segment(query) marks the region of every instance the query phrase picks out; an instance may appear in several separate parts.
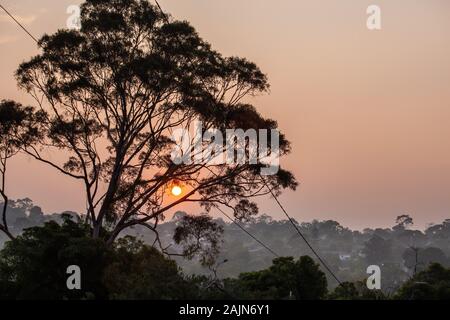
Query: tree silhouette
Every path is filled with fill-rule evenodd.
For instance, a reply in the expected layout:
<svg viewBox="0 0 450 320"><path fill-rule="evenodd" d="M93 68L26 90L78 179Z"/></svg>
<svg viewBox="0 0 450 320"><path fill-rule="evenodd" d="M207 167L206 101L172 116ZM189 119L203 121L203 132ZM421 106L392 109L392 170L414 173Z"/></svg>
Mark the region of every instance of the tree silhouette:
<svg viewBox="0 0 450 320"><path fill-rule="evenodd" d="M41 227L33 227L27 229L13 241L6 242L4 249L0 253L0 299L19 299L60 300L89 298L85 294L93 294L96 298L101 299L106 297L106 292L101 282L103 271L108 261L112 251L101 241L88 237L90 226L72 221L70 216L66 215L63 222L59 224L53 221L47 222ZM71 265L78 265L82 270L82 290L68 290L66 283L67 277L66 269Z"/></svg>
<svg viewBox="0 0 450 320"><path fill-rule="evenodd" d="M450 299L450 269L447 269L438 263L433 263L428 266L428 268L416 274L401 287L396 294L395 298L402 300L446 300Z"/></svg>
<svg viewBox="0 0 450 320"><path fill-rule="evenodd" d="M404 263L405 267L412 271L415 276L417 272L422 271L427 268L430 264L434 263L438 263L442 265L446 265L448 259L445 254L441 249L434 247L421 248L417 247L408 247L404 252L402 256Z"/></svg>
<svg viewBox="0 0 450 320"><path fill-rule="evenodd" d="M3 200L2 209L1 208L2 215L0 225L0 231L4 232L11 240L15 238L8 228L7 217L7 211L9 199L6 193L6 182L7 164L9 159L18 153L20 149L39 137L37 129L37 123L39 122L41 113L34 113L32 107L25 107L20 104L7 100L0 101L0 194Z"/></svg>
<svg viewBox="0 0 450 320"><path fill-rule="evenodd" d="M381 237L377 235L373 235L369 240L365 242L362 252L366 256L367 263L372 264L378 264L382 261L389 261L392 257L392 242Z"/></svg>
<svg viewBox="0 0 450 320"><path fill-rule="evenodd" d="M408 215L401 215L396 218L396 227L395 225L393 229L396 230L404 230L413 225L413 219Z"/></svg>
<svg viewBox="0 0 450 320"><path fill-rule="evenodd" d="M225 279L224 284L226 290L232 292L234 296L240 299L287 299L308 300L317 300L325 298L327 291L327 280L325 274L320 270L320 266L309 256L303 256L296 260L292 257L282 257L274 259L272 265L268 268L260 271L243 273L240 274L238 279Z"/></svg>
<svg viewBox="0 0 450 320"><path fill-rule="evenodd" d="M220 252L220 238L223 233L223 227L214 222L210 216L204 215L197 216L185 215L180 220L175 230L173 237L174 241L178 244L182 244L183 248L183 253L182 255L188 258L192 258L196 255L199 255L201 264L207 266L211 266L215 264L215 259Z"/></svg>
<svg viewBox="0 0 450 320"><path fill-rule="evenodd" d="M268 194L267 185L278 194L285 188L295 189L297 183L290 172L281 169L274 175L263 177L259 174L264 162L252 163L215 164L206 160L180 164L174 163L170 156L175 144L169 137L175 128L191 129L196 120L202 121L204 130L215 128L224 134L227 129L277 129L277 122L262 117L246 99L269 90L267 78L254 63L235 57L227 58L212 49L187 22L174 21L166 23L165 16L147 1L135 0L88 0L81 7L81 30L61 30L54 34L44 36L39 42L42 52L20 66L16 74L19 85L33 96L40 110L45 116L39 127L42 137L37 144L25 146L24 151L36 159L50 165L61 173L83 183L87 202L87 217L92 225L94 238L105 238L110 245L123 229L137 225L145 225L154 230L167 211L185 202L198 202L208 211L219 203L233 208L238 204L240 218L245 208L247 215L255 214L258 208L247 199ZM183 185L185 193L174 199L167 190L175 183ZM43 153L58 152L67 157L61 164L46 158ZM280 134L279 151L281 156L290 152L290 143ZM251 147L247 141L234 141L234 146L248 153ZM200 146L200 155L212 145L204 141ZM271 146L271 136L269 132L265 138ZM225 145L218 152L227 150ZM192 138L192 145L198 142Z"/></svg>

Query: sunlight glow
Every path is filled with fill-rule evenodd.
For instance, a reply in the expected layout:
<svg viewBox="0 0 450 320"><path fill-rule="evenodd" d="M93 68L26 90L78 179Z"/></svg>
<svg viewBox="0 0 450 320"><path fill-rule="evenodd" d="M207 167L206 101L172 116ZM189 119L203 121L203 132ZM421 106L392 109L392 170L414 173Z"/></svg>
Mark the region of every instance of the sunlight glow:
<svg viewBox="0 0 450 320"><path fill-rule="evenodd" d="M174 186L171 191L174 196L180 196L182 194L182 190L180 186Z"/></svg>

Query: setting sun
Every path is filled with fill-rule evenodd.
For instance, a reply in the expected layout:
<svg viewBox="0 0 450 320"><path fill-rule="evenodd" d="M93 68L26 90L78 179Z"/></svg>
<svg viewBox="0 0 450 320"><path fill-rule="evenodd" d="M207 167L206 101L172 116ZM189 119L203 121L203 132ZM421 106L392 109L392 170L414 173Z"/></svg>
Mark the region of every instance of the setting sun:
<svg viewBox="0 0 450 320"><path fill-rule="evenodd" d="M182 194L182 190L180 186L174 186L171 191L174 196L180 196Z"/></svg>

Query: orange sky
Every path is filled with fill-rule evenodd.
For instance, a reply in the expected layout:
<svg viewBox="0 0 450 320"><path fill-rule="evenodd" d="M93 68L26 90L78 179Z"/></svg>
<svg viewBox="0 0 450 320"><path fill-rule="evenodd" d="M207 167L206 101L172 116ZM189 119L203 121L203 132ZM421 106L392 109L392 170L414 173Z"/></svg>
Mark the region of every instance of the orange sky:
<svg viewBox="0 0 450 320"><path fill-rule="evenodd" d="M161 5L176 18L189 20L204 38L225 55L240 55L254 61L269 75L272 92L253 101L263 114L278 120L280 126L293 143L293 154L281 162L295 173L302 184L296 193L286 193L281 199L290 213L301 222L315 219L337 219L344 225L356 228L391 225L397 215L408 213L413 216L418 227L450 218L450 87L450 0L287 0L279 1L257 0L160 0ZM10 164L9 181L9 195L14 198L28 196L49 212L67 210L82 211L84 206L81 187L50 169L23 157L18 157ZM33 103L31 99L17 89L13 74L18 64L37 53L36 45L4 15L0 13L0 98L10 98L25 103ZM81 2L74 0L3 0L4 4L38 37L66 26L66 7ZM382 31L369 31L366 27L366 9L369 4L379 4L382 10ZM271 200L261 202L262 211L281 219L280 211Z"/></svg>

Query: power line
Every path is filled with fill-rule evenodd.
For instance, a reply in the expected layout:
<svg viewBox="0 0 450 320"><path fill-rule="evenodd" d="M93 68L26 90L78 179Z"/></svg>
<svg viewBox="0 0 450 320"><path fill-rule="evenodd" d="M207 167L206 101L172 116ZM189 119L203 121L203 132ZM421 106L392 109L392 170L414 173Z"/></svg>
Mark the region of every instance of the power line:
<svg viewBox="0 0 450 320"><path fill-rule="evenodd" d="M263 179L266 186L274 198L277 203L280 207L291 223L308 246L322 264L329 272L340 285L341 282L334 273L328 266L326 262L320 256L315 250L293 221L275 195L272 190L268 185ZM261 241L254 236L238 223L222 210L219 208L217 209L225 216L253 239L260 244L275 256L280 257L276 253ZM34 40L39 45L39 41L13 16L4 6L0 4L0 8L2 8L9 17ZM167 16L163 11L158 1L156 0L155 1L167 24L169 20Z"/></svg>
<svg viewBox="0 0 450 320"><path fill-rule="evenodd" d="M260 240L253 235L248 231L234 219L232 218L219 207L216 208L227 218L253 239L267 250L276 257L280 256L271 249L271 248L266 245ZM170 24L170 22L167 15L166 15L162 9L162 8L157 0L154 1L157 5L166 22L166 24ZM215 174L214 172L211 173Z"/></svg>
<svg viewBox="0 0 450 320"><path fill-rule="evenodd" d="M166 22L168 24L170 23L168 18L166 14L163 12L162 8L157 0L155 0L156 3L162 15L163 15Z"/></svg>
<svg viewBox="0 0 450 320"><path fill-rule="evenodd" d="M218 206L217 208L218 210L233 223L236 225L243 231L253 239L266 249L276 257L278 257L280 256L271 249L271 248L266 245L260 240L254 236L241 225L234 219L232 218L220 208Z"/></svg>
<svg viewBox="0 0 450 320"><path fill-rule="evenodd" d="M19 22L4 6L0 4L0 8L2 8L9 17L19 26L38 44L39 44L39 41Z"/></svg>
<svg viewBox="0 0 450 320"><path fill-rule="evenodd" d="M261 176L264 183L288 219L313 253L327 270L339 284L343 284L342 283L331 269L320 255L316 251L309 242L299 229L287 212L282 205L272 190ZM223 214L250 236L276 256L279 256L269 248L263 243L257 239L252 235L233 219L224 212L219 208L218 208ZM162 8L157 0L155 1L161 13L164 17L167 23L169 23L169 20L167 16L163 11Z"/></svg>
<svg viewBox="0 0 450 320"><path fill-rule="evenodd" d="M262 176L261 177L262 179L267 188L275 200L278 205L284 213L292 225L293 225L297 232L301 237L313 253L318 259L326 269L338 283L340 286L342 283L328 265L325 261L318 253L309 242L305 236L303 234L290 216L285 209L278 199L278 198L273 191L269 186Z"/></svg>
<svg viewBox="0 0 450 320"><path fill-rule="evenodd" d="M235 224L242 230L252 238L260 244L275 256L280 257L276 253L261 241L254 236L249 232L222 210L222 209L218 208L219 211L226 217ZM14 22L22 28L37 44L39 44L38 40L12 15L9 11L0 4L0 6L8 15L8 16L12 18ZM159 9L163 15L166 21L166 23L169 23L169 20L167 16L163 11L161 7L158 2L159 1L155 1Z"/></svg>

